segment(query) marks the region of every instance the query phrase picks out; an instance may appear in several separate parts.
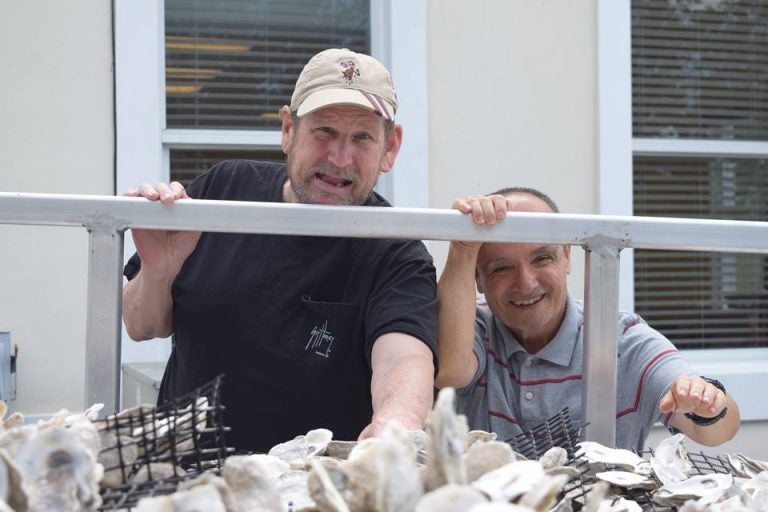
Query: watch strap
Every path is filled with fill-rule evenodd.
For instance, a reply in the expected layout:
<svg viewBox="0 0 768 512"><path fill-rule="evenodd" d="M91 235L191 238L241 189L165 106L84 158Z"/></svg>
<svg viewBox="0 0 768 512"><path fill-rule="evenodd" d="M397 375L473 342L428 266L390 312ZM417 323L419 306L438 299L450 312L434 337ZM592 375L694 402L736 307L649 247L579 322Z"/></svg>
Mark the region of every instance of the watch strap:
<svg viewBox="0 0 768 512"><path fill-rule="evenodd" d="M713 417L705 417L692 413L685 413L684 415L694 423L699 426L709 426L718 422L727 414L727 407L724 407L720 413ZM702 376L701 378L726 394L725 386L718 380Z"/></svg>

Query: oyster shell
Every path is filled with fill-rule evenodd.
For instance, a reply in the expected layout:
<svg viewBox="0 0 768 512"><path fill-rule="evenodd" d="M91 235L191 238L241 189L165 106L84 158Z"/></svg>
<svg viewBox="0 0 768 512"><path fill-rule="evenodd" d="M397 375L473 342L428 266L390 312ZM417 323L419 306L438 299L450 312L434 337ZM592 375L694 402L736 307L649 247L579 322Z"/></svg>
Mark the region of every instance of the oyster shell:
<svg viewBox="0 0 768 512"><path fill-rule="evenodd" d="M760 473L768 470L768 463L756 460L740 453L729 453L724 455L735 476L747 478L752 478L756 476Z"/></svg>
<svg viewBox="0 0 768 512"><path fill-rule="evenodd" d="M105 473L103 478L101 484L108 487L115 487L124 484L128 481L132 467L139 457L139 453L138 440L128 436L120 435L107 431L100 431L101 445L107 447L98 453L97 460L105 467Z"/></svg>
<svg viewBox="0 0 768 512"><path fill-rule="evenodd" d="M197 512L201 511L212 512L228 512L219 492L213 484L201 484L186 490L182 490L168 496L144 498L140 500L134 510L137 512Z"/></svg>
<svg viewBox="0 0 768 512"><path fill-rule="evenodd" d="M352 449L357 445L357 441L348 441L334 440L332 439L326 448L325 453L326 456L340 459L347 459Z"/></svg>
<svg viewBox="0 0 768 512"><path fill-rule="evenodd" d="M341 469L345 474L349 483L346 489L339 488L352 510L394 511L411 510L423 493L422 483L417 462L417 447L413 444L412 436L397 423L386 425L381 438L364 440L351 452L347 461L340 464Z"/></svg>
<svg viewBox="0 0 768 512"><path fill-rule="evenodd" d="M655 489L657 486L654 480L645 476L636 473L616 470L613 471L601 472L596 473L596 477L613 485L626 489Z"/></svg>
<svg viewBox="0 0 768 512"><path fill-rule="evenodd" d="M427 458L425 482L425 488L428 492L446 484L455 484L462 485L467 483L466 469L464 465L463 453L468 431L466 416L456 414L454 407L455 393L454 388L447 387L441 389L433 409L429 415L426 428L428 436Z"/></svg>
<svg viewBox="0 0 768 512"><path fill-rule="evenodd" d="M494 432L489 432L481 430L472 430L467 433L464 449L466 452L470 447L476 443L485 443L497 440L497 434Z"/></svg>
<svg viewBox="0 0 768 512"><path fill-rule="evenodd" d="M21 477L21 485L27 495L29 510L92 510L98 508L101 503L98 484L103 474L103 467L95 461L95 456L82 443L77 433L70 429L48 425L35 433L20 447L14 460Z"/></svg>
<svg viewBox="0 0 768 512"><path fill-rule="evenodd" d="M706 475L697 475L679 482L671 482L659 488L653 495L653 501L659 505L670 506L678 506L683 504L690 499L703 500L704 503L713 503L719 499L733 484L733 477L729 474L708 474Z"/></svg>
<svg viewBox="0 0 768 512"><path fill-rule="evenodd" d="M535 512L534 509L525 506L509 503L489 502L491 503L484 503L476 505L469 509L469 512Z"/></svg>
<svg viewBox="0 0 768 512"><path fill-rule="evenodd" d="M568 453L564 448L555 446L547 450L539 459L540 462L545 470L556 467L565 465L568 459Z"/></svg>
<svg viewBox="0 0 768 512"><path fill-rule="evenodd" d="M602 501L598 507L597 512L642 512L642 507L635 501L621 497L613 499L609 499Z"/></svg>
<svg viewBox="0 0 768 512"><path fill-rule="evenodd" d="M476 480L486 473L510 463L516 461L516 456L509 444L498 441L487 441L489 442L472 443L464 455L464 462L466 469L468 482L472 482Z"/></svg>
<svg viewBox="0 0 768 512"><path fill-rule="evenodd" d="M334 485L328 473L322 464L316 460L310 460L311 469L307 483L310 494L319 508L324 511L331 512L350 512L348 505Z"/></svg>
<svg viewBox="0 0 768 512"><path fill-rule="evenodd" d="M687 456L687 449L684 443L684 435L680 433L662 440L657 446L650 460L651 466L655 475L661 483L665 485L676 482L680 482L688 478L692 468L692 466Z"/></svg>
<svg viewBox="0 0 768 512"><path fill-rule="evenodd" d="M248 456L244 455L239 456L235 455L227 458L221 471L221 475L231 491L234 500L242 510L254 511L259 510L280 510L282 506L281 497L277 485L279 476L270 465L270 457L255 455Z"/></svg>
<svg viewBox="0 0 768 512"><path fill-rule="evenodd" d="M277 483L279 492L283 502L284 510L302 510L306 508L311 509L315 504L309 493L308 482L309 473L306 471L292 469L280 475Z"/></svg>
<svg viewBox="0 0 768 512"><path fill-rule="evenodd" d="M276 457L288 463L292 468L301 469L307 467L310 459L318 455L322 455L332 438L332 431L325 429L315 429L308 432L304 435L300 435L289 441L276 445L269 450L268 455Z"/></svg>
<svg viewBox="0 0 768 512"><path fill-rule="evenodd" d="M586 460L592 465L597 465L614 466L629 471L642 474L649 473L648 462L638 455L631 451L623 449L614 449L595 442L584 441L578 444L579 449L576 453L576 456Z"/></svg>
<svg viewBox="0 0 768 512"><path fill-rule="evenodd" d="M472 486L487 495L491 501L502 501L509 502L531 491L534 487L542 485L545 480L546 475L539 461L516 461L487 473L473 483Z"/></svg>
<svg viewBox="0 0 768 512"><path fill-rule="evenodd" d="M174 464L166 462L153 462L151 463L142 465L132 474L128 480L131 483L142 483L150 481L156 481L176 476L183 476L187 473L183 468L175 466ZM102 485L105 485L103 478Z"/></svg>
<svg viewBox="0 0 768 512"><path fill-rule="evenodd" d="M22 413L18 412L14 412L7 418L3 422L3 428L7 430L20 426L24 423L24 417Z"/></svg>
<svg viewBox="0 0 768 512"><path fill-rule="evenodd" d="M416 504L413 512L464 512L468 510L473 510L476 505L487 503L488 500L486 496L478 490L466 485L451 484L447 484L422 496Z"/></svg>

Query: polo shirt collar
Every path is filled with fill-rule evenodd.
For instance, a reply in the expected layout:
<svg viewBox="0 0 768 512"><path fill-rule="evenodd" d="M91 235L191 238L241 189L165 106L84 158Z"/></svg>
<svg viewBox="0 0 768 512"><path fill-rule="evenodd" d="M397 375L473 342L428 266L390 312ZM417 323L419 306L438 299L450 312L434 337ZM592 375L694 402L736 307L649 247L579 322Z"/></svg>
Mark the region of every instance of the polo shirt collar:
<svg viewBox="0 0 768 512"><path fill-rule="evenodd" d="M582 321L582 317L577 304L570 293L567 294L565 317L557 333L547 346L537 353L535 357L556 365L566 367L570 365L578 342ZM497 329L501 333L509 358L518 353L528 354L509 329L494 317L494 323Z"/></svg>

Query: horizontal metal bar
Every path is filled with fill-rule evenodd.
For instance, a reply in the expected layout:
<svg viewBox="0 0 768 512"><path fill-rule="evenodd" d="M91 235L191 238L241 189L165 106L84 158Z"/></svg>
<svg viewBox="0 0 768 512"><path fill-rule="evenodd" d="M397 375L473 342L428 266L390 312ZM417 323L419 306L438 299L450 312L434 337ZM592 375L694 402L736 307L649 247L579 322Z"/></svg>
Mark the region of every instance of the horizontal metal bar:
<svg viewBox="0 0 768 512"><path fill-rule="evenodd" d="M482 241L544 243L700 251L768 253L768 222L683 219L568 214L512 213L495 230L475 225L469 218L454 210L446 209L329 206L206 200L183 200L171 205L149 202L140 198L104 196L0 193L0 224L32 224L77 226L110 225L119 230L134 228L299 235Z"/></svg>

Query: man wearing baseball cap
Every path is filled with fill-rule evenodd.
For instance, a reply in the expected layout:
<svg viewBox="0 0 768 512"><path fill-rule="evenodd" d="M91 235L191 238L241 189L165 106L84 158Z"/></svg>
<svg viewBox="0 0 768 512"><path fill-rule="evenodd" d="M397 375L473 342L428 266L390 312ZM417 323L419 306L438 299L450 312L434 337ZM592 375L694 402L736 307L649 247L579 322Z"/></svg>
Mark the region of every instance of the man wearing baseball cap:
<svg viewBox="0 0 768 512"><path fill-rule="evenodd" d="M432 402L435 367L435 271L429 254L421 241L133 230L137 253L126 265L123 311L127 332L135 341L174 335L175 344L161 384L160 402L183 395L224 372L225 423L233 429L226 443L241 450L262 451L314 428L329 428L337 440L376 437L390 420L412 430L421 429ZM143 185L125 194L170 203L184 198L338 205L390 206L373 189L381 172L391 171L402 141L402 127L396 124L397 98L390 74L377 59L345 49L329 49L314 56L305 66L297 81L290 105L280 109L283 152L287 155L286 165L234 159L219 163L184 189L179 183Z"/></svg>

